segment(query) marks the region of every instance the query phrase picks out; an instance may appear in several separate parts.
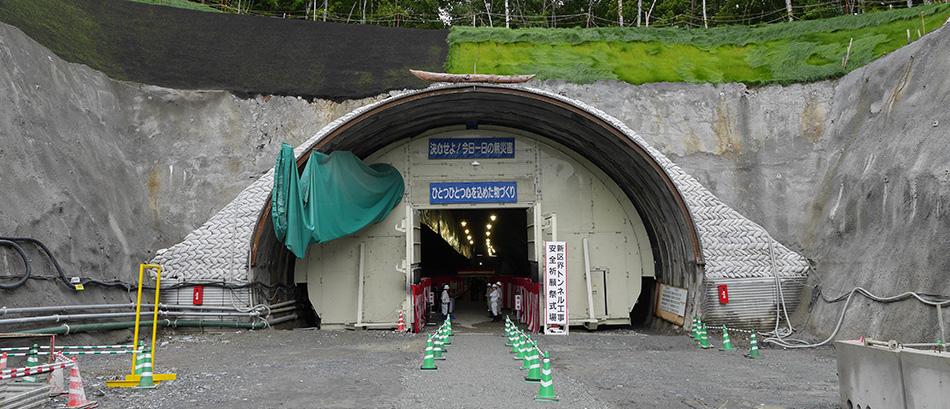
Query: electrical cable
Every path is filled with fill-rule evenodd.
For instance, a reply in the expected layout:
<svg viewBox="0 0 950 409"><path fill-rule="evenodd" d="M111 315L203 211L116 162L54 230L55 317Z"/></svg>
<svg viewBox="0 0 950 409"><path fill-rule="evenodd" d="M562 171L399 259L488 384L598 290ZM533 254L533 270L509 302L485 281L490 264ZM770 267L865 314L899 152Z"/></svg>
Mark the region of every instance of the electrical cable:
<svg viewBox="0 0 950 409"><path fill-rule="evenodd" d="M16 288L24 284L31 276L31 266L25 253L21 247L12 241L8 240L0 239L0 245L12 247L21 257L23 259L25 266L25 271L22 277L16 282L12 284L0 284L0 289L11 289ZM8 276L3 278L9 278Z"/></svg>
<svg viewBox="0 0 950 409"><path fill-rule="evenodd" d="M36 239L28 237L12 237L0 236L0 245L12 246L20 255L26 264L27 273L15 284L0 284L0 288L9 289L20 287L30 278L47 280L59 278L63 284L71 289L75 288L53 254L45 244ZM29 242L39 247L48 256L59 276L36 276L31 274L31 264L22 248L14 242ZM227 289L264 288L271 290L294 287L290 285L278 284L268 284L258 281L254 281L236 285L223 282L184 282L161 288L164 290L177 289L198 286L203 286ZM120 280L108 281L103 281L87 277L80 280L79 285L96 285L109 288L116 287L122 288L129 292L137 288L137 286ZM143 289L152 290L156 288L151 285L143 285Z"/></svg>
<svg viewBox="0 0 950 409"><path fill-rule="evenodd" d="M846 296L846 301L838 320L837 324L829 337L823 341L813 344L809 344L805 341L801 340L787 340L780 338L765 338L762 342L772 343L787 348L806 348L822 346L834 339L841 327L848 307L855 293L862 295L873 301L884 303L890 303L915 298L922 303L927 305L944 307L950 304L950 299L946 299L939 301L926 300L921 295L914 292L905 292L894 296L886 297L880 297L873 294L861 287L855 287ZM800 344L788 344L792 341L802 343Z"/></svg>

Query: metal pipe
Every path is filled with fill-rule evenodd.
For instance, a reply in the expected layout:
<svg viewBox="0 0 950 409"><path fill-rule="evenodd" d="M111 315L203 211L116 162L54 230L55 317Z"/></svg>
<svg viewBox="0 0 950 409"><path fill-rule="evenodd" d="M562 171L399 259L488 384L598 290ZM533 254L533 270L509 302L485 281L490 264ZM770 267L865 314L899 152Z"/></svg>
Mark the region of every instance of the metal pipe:
<svg viewBox="0 0 950 409"><path fill-rule="evenodd" d="M274 309L270 311L271 314L275 314L277 313L293 311L298 309L298 307L294 306L290 307L283 308L275 309Z"/></svg>
<svg viewBox="0 0 950 409"><path fill-rule="evenodd" d="M4 325L52 321L56 322L74 319L124 318L125 317L136 317L136 312L123 312L121 313L76 314L72 315L60 315L16 318L0 320L0 325ZM171 316L175 317L186 316L224 316L255 317L260 316L260 312L256 311L244 313L234 312L198 312L166 311L163 310L158 312L163 316ZM140 315L152 314L152 311L140 311Z"/></svg>
<svg viewBox="0 0 950 409"><path fill-rule="evenodd" d="M223 327L257 329L262 328L268 325L274 325L296 319L298 315L291 315L262 322L249 323L245 322L209 321L197 321L159 320L159 324L169 327ZM135 325L134 321L127 322L106 323L94 324L87 324L71 326L65 325L57 327L44 328L17 332L16 334L52 334L57 335L75 333L79 332L108 330L129 328ZM140 325L152 325L152 321L141 321Z"/></svg>
<svg viewBox="0 0 950 409"><path fill-rule="evenodd" d="M20 307L16 308L0 307L0 316L8 314L48 312L60 312L103 309L112 309L135 308L136 304L131 303L127 304L107 304L85 305L54 306L34 307ZM163 309L211 310L232 311L240 311L236 308L223 306L201 306L170 304L160 303L158 308ZM277 308L296 303L296 299L264 307L273 308ZM142 304L142 307L150 308L154 308L154 304Z"/></svg>

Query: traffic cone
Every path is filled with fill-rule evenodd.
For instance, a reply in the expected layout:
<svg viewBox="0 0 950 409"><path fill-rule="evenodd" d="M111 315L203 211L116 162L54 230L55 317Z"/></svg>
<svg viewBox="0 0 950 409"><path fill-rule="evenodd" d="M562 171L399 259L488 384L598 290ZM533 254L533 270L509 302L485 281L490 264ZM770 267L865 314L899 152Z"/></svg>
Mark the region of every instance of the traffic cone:
<svg viewBox="0 0 950 409"><path fill-rule="evenodd" d="M540 351L535 347L537 346L533 346L528 357L530 363L527 376L524 377L525 382L537 383L541 381L541 372Z"/></svg>
<svg viewBox="0 0 950 409"><path fill-rule="evenodd" d="M713 347L708 343L708 338L705 324L703 324L699 329L701 336L700 342L699 346L703 349L709 349Z"/></svg>
<svg viewBox="0 0 950 409"><path fill-rule="evenodd" d="M723 325L723 345L721 349L719 350L728 351L734 350L736 349L732 347L731 342L727 329L725 325Z"/></svg>
<svg viewBox="0 0 950 409"><path fill-rule="evenodd" d="M404 323L403 315L403 311L400 311L396 331L399 332L405 332L406 330Z"/></svg>
<svg viewBox="0 0 950 409"><path fill-rule="evenodd" d="M524 360L524 355L525 349L527 342L527 337L522 333L516 346L516 354L513 358L516 360Z"/></svg>
<svg viewBox="0 0 950 409"><path fill-rule="evenodd" d="M695 339L693 340L698 340L697 335L698 330L697 329L697 317L694 315L691 326L691 336Z"/></svg>
<svg viewBox="0 0 950 409"><path fill-rule="evenodd" d="M453 334L451 320L452 319L448 318L446 319L447 327L447 336L449 337L453 336Z"/></svg>
<svg viewBox="0 0 950 409"><path fill-rule="evenodd" d="M151 352L149 348L146 348L142 359L143 363L142 366L143 368L140 377L140 382L138 386L133 387L133 389L154 389L158 387L153 381L153 377L151 356Z"/></svg>
<svg viewBox="0 0 950 409"><path fill-rule="evenodd" d="M505 326L505 335L508 339L508 340L505 345L510 346L512 342L512 338L511 323L510 321L506 321Z"/></svg>
<svg viewBox="0 0 950 409"><path fill-rule="evenodd" d="M541 372L541 377L539 391L538 395L533 399L537 401L558 401L559 399L553 392L553 382L551 374L550 362L548 352L544 352L543 366Z"/></svg>
<svg viewBox="0 0 950 409"><path fill-rule="evenodd" d="M68 404L66 408L71 409L86 409L98 407L98 403L94 401L90 402L86 400L81 378L78 366L78 362L73 357L73 364L71 367L71 372L69 384L68 399Z"/></svg>
<svg viewBox="0 0 950 409"><path fill-rule="evenodd" d="M444 329L439 332L439 336L441 339L441 345L440 345L443 353L447 352L447 348L446 346L451 344L449 340L449 338L447 334L447 330Z"/></svg>
<svg viewBox="0 0 950 409"><path fill-rule="evenodd" d="M144 341L140 341L137 351L141 351L136 355L136 363L134 373L134 375L141 375L143 371L144 367L144 361L143 361L145 346Z"/></svg>
<svg viewBox="0 0 950 409"><path fill-rule="evenodd" d="M0 370L5 369L6 369L7 365L7 353L5 352L3 352L1 356L0 354Z"/></svg>
<svg viewBox="0 0 950 409"><path fill-rule="evenodd" d="M66 387L63 373L65 369L61 368L55 368L53 371L49 379L50 389L48 395L52 397L69 393ZM56 353L54 362L58 363L63 362L69 362L69 360L65 358L65 356L59 353Z"/></svg>
<svg viewBox="0 0 950 409"><path fill-rule="evenodd" d="M445 351L443 349L444 341L444 335L439 331L435 336L433 342L433 359L438 360L443 360L447 359L441 354Z"/></svg>
<svg viewBox="0 0 950 409"><path fill-rule="evenodd" d="M696 320L695 329L696 329L693 335L694 340L696 341L700 341L701 339L702 323L701 319L697 317Z"/></svg>
<svg viewBox="0 0 950 409"><path fill-rule="evenodd" d="M525 343L523 356L524 356L523 362L521 370L530 370L531 361L530 359L532 351L535 347L534 343L529 336L527 342Z"/></svg>
<svg viewBox="0 0 950 409"><path fill-rule="evenodd" d="M750 342L750 353L745 357L752 359L763 359L759 354L756 335L754 330L752 330Z"/></svg>
<svg viewBox="0 0 950 409"><path fill-rule="evenodd" d="M521 337L520 333L516 331L515 334L514 341L512 344L512 348L510 352L510 353L515 354L519 353L518 352L518 348Z"/></svg>
<svg viewBox="0 0 950 409"><path fill-rule="evenodd" d="M28 353L26 368L34 368L38 366L38 358L37 353L38 349L38 345L34 344L33 348L30 349ZM23 376L21 382L26 383L38 383L37 376L33 375Z"/></svg>
<svg viewBox="0 0 950 409"><path fill-rule="evenodd" d="M420 367L420 371L437 371L437 368L434 363L433 348L433 344L431 336L427 341L423 365Z"/></svg>

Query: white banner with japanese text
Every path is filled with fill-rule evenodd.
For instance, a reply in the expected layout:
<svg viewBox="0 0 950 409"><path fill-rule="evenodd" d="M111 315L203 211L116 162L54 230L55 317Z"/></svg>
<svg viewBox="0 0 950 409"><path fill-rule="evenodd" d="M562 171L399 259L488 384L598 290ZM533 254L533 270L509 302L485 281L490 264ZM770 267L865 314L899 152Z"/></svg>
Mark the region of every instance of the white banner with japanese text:
<svg viewBox="0 0 950 409"><path fill-rule="evenodd" d="M566 266L566 249L565 242L545 242L545 297L546 301L545 306L545 321L547 325L560 325L566 327L568 322Z"/></svg>

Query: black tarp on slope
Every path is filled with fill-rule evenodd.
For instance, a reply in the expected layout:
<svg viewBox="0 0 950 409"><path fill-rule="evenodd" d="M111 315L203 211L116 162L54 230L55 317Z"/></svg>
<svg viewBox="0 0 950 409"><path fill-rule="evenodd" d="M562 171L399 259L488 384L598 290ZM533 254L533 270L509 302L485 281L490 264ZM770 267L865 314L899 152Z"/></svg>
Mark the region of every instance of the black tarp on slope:
<svg viewBox="0 0 950 409"><path fill-rule="evenodd" d="M409 69L442 71L448 48L446 41L448 30L424 30L364 25L353 25L195 11L116 0L0 0L0 20L18 27L30 36L68 61L85 64L117 79L181 89L218 89L250 94L295 95L339 100L365 97L396 89L425 87L426 83L411 76Z"/></svg>

